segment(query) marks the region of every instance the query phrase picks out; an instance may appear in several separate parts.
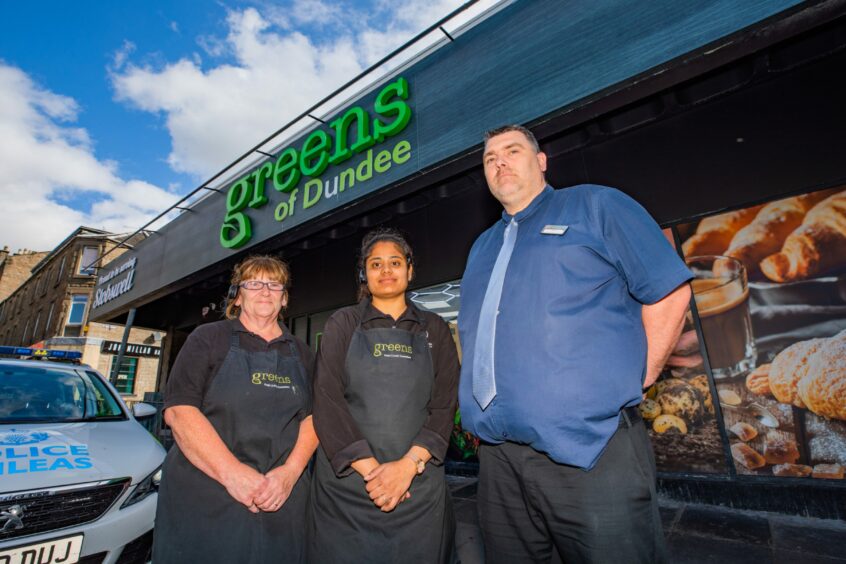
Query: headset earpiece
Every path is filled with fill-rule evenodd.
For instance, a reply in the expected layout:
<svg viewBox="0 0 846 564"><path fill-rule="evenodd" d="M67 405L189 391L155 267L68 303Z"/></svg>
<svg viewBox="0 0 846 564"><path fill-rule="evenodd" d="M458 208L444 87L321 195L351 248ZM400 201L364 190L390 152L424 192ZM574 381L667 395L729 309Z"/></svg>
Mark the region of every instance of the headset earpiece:
<svg viewBox="0 0 846 564"><path fill-rule="evenodd" d="M411 254L406 254L407 265L408 267L412 266L413 262L413 259Z"/></svg>
<svg viewBox="0 0 846 564"><path fill-rule="evenodd" d="M234 284L229 286L229 288L226 296L227 300L234 300L237 296L238 294L239 286Z"/></svg>
<svg viewBox="0 0 846 564"><path fill-rule="evenodd" d="M358 269L358 276L359 282L364 285L367 281L367 280L365 272L363 268Z"/></svg>

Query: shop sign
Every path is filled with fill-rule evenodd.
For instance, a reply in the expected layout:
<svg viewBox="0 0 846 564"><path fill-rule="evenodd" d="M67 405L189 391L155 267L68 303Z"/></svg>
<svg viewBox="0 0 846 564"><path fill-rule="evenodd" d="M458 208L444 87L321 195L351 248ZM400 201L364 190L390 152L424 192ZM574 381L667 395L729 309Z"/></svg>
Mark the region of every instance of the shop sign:
<svg viewBox="0 0 846 564"><path fill-rule="evenodd" d="M159 358L161 354L161 348L147 345L127 343L125 354L130 356L156 358ZM102 345L101 351L105 353L118 354L121 343L116 341L104 341Z"/></svg>
<svg viewBox="0 0 846 564"><path fill-rule="evenodd" d="M328 124L328 129L320 128L308 135L299 147L288 146L278 154L275 161L268 161L251 171L231 185L226 196L226 210L219 234L220 245L228 249L237 249L248 243L252 236L252 224L247 208L260 209L268 204L267 183L271 181L273 189L289 196L274 206L273 217L278 223L293 217L297 211L309 209L324 199L328 199L386 172L393 166L405 164L411 157L411 142L404 140L388 147L381 147L386 140L399 134L406 128L412 116L411 107L406 103L410 94L408 81L401 77L383 87L374 100L372 110L375 117L361 106L354 106ZM360 162L341 171L328 180L322 178L328 167L342 165L356 155L365 155Z"/></svg>
<svg viewBox="0 0 846 564"><path fill-rule="evenodd" d="M138 258L134 257L120 266L112 269L98 278L98 286L92 308L96 308L116 298L132 289L134 281L135 269ZM112 281L120 276L124 277L118 281Z"/></svg>

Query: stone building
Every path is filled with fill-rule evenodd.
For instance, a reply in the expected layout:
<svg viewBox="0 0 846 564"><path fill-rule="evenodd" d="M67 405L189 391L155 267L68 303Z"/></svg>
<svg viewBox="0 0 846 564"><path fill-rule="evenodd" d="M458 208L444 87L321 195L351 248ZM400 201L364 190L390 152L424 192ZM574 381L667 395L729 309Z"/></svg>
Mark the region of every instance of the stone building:
<svg viewBox="0 0 846 564"><path fill-rule="evenodd" d="M28 279L33 268L37 264L49 253L46 252L38 252L26 249L18 250L17 253L10 253L9 249L6 245L0 252L0 303L7 298Z"/></svg>
<svg viewBox="0 0 846 564"><path fill-rule="evenodd" d="M79 351L83 353L82 361L106 375L112 374L125 327L115 323L89 323L89 315L99 271L99 257L108 252L108 260L113 260L146 236L140 233L116 249L125 236L81 226L50 252L34 253L0 254L0 288L13 288L0 303L0 344ZM127 401L143 400L144 392L155 391L163 332L136 327L131 328L126 353L115 385Z"/></svg>

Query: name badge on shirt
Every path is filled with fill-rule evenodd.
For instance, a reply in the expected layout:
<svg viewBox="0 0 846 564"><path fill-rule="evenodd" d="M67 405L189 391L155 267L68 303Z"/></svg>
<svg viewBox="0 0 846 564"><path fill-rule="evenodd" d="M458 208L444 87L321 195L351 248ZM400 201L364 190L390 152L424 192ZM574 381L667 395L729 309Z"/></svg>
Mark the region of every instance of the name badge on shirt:
<svg viewBox="0 0 846 564"><path fill-rule="evenodd" d="M541 233L548 235L555 235L559 236L564 235L568 228L568 225L555 225L551 224L543 227Z"/></svg>

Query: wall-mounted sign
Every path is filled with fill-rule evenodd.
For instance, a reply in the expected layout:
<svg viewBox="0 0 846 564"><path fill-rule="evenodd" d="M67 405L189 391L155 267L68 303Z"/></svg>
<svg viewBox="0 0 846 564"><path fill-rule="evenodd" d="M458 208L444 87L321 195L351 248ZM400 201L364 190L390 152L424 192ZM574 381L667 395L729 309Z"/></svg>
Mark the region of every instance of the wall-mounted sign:
<svg viewBox="0 0 846 564"><path fill-rule="evenodd" d="M127 343L125 355L140 357L159 358L161 355L161 348L142 344L137 344ZM101 351L105 353L118 354L121 343L116 341L104 341L102 345Z"/></svg>
<svg viewBox="0 0 846 564"><path fill-rule="evenodd" d="M411 142L404 140L381 150L373 148L403 131L412 117L411 107L405 102L409 97L409 86L406 78L401 77L387 85L376 95L372 110L376 117L360 106L354 106L329 124L329 130L317 129L305 138L299 148L288 147L281 151L274 162L267 161L232 184L228 190L224 220L220 230L220 244L225 248L236 249L246 244L252 238L252 223L246 208L261 208L269 202L266 192L267 181L271 180L274 189L290 196L277 204L274 210L274 219L279 222L295 216L297 209L307 210L322 200L335 197L339 194L386 172L393 166L405 164L411 157ZM339 171L327 180L320 178L330 166L337 166L360 154L366 155L359 163ZM310 178L300 190L300 183L304 176Z"/></svg>
<svg viewBox="0 0 846 564"><path fill-rule="evenodd" d="M122 265L112 269L98 278L98 286L92 308L96 308L108 302L129 291L133 286L137 258L133 257ZM124 276L121 280L113 282L114 278Z"/></svg>

